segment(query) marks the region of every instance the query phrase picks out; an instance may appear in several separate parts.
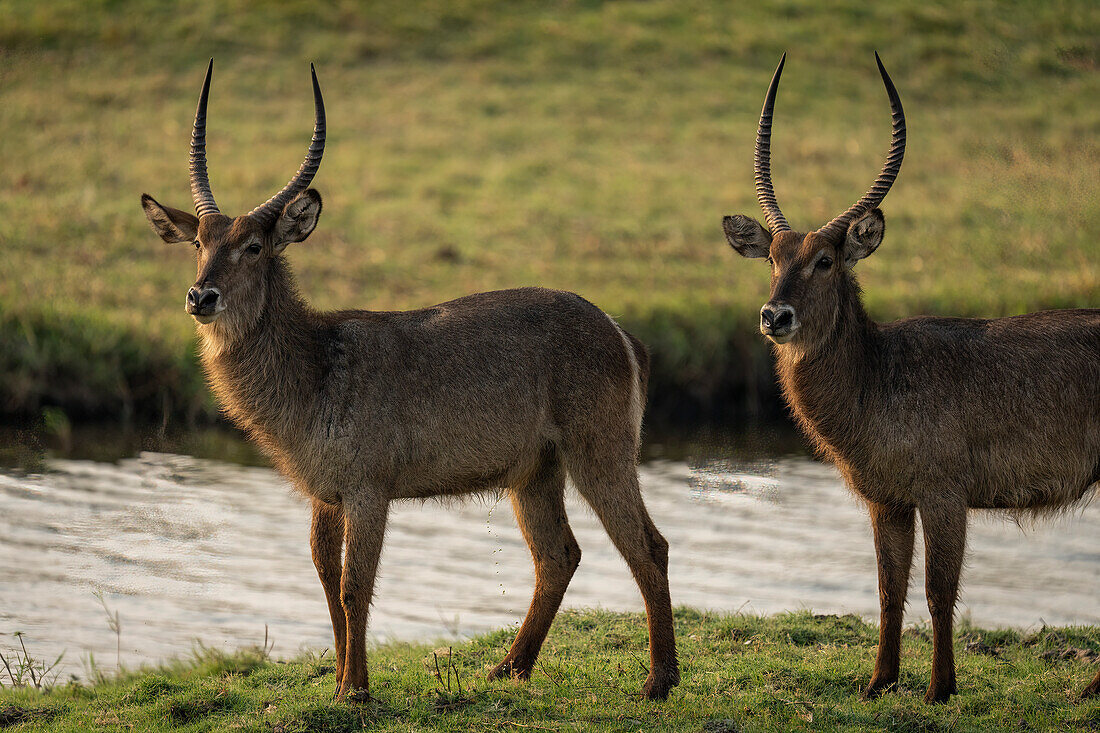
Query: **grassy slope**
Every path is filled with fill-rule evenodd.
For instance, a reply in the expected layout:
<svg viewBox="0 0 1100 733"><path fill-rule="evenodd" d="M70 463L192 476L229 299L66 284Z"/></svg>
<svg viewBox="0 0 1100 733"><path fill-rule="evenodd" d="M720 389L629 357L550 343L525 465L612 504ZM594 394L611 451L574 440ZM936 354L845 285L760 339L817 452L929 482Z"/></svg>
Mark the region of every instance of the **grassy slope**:
<svg viewBox="0 0 1100 733"><path fill-rule="evenodd" d="M227 657L207 653L197 661L90 687L57 687L52 693L0 692L0 719L21 709L26 717L19 730L81 731L90 729L294 731L371 729L380 731L553 730L779 731L810 730L968 731L973 730L1095 730L1100 723L1100 700L1078 701L1074 694L1095 674L1094 663L1057 660L1066 648L1100 651L1100 630L1093 628L1045 629L1032 635L961 628L959 664L960 696L943 706L925 706L921 700L931 665L928 633L920 627L907 631L901 690L871 702L860 701L857 694L871 672L876 629L854 617L814 616L807 612L771 617L712 615L681 609L676 618L684 680L667 703L647 703L638 697L645 660L645 625L641 615L585 611L564 611L555 624L531 682L486 682L483 675L505 652L511 632L495 632L454 647L449 693L446 655L439 660L443 680L434 679L435 661L430 645L384 645L370 656L373 701L361 706L332 703L333 675L324 657L272 664L253 651Z"/></svg>
<svg viewBox="0 0 1100 733"><path fill-rule="evenodd" d="M295 170L308 140L311 113L306 62L317 61L329 108L330 144L317 184L326 198L324 221L308 243L291 250L305 292L320 307L410 308L484 289L533 284L576 290L618 317L655 347L658 387L752 402L755 384L770 382L764 349L752 332L768 283L763 266L734 258L720 234L721 214L756 211L750 170L756 119L767 80L782 49L791 51L775 131L775 180L786 215L799 227L820 225L869 186L888 141L889 114L870 51L881 50L906 103L911 140L904 170L885 207L890 230L883 248L861 267L871 309L880 319L925 312L992 316L1050 307L1096 306L1100 285L1100 106L1100 7L1088 0L1042 3L788 2L728 4L702 1L527 3L490 0L312 4L197 1L180 5L138 0L12 0L0 6L0 268L0 345L12 355L0 379L0 410L34 409L55 392L82 391L87 404L116 412L129 395L173 391L176 411L202 400L190 347L191 325L180 306L194 267L189 247L165 247L149 230L137 203L140 191L187 208L186 153L194 102L206 57L218 57L209 142L213 185L223 210L241 213L273 193ZM120 334L131 340L131 370L66 345L75 327L87 342ZM189 375L178 388L157 370L166 361ZM144 399L136 409L160 409L164 398ZM82 382L69 376L99 358Z"/></svg>

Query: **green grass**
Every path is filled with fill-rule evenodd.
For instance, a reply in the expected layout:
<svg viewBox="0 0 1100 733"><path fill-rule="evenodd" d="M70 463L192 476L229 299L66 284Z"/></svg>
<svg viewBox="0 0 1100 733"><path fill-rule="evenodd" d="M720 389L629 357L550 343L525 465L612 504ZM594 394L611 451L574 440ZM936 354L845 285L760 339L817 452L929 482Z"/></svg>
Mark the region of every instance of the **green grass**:
<svg viewBox="0 0 1100 733"><path fill-rule="evenodd" d="M882 320L920 313L996 316L1043 308L1097 306L1100 286L1100 7L1094 2L832 2L727 3L699 0L540 3L494 0L312 3L197 2L8 0L0 15L0 343L26 340L26 323L35 324L39 347L16 347L16 364L0 373L0 408L32 415L44 405L61 404L81 416L164 411L157 374L165 363L182 370L170 390L171 414L210 414L192 354L192 326L181 306L193 269L191 248L165 246L151 233L137 202L143 190L178 207L189 207L186 160L191 120L206 57L217 56L209 135L212 182L222 210L243 213L277 190L296 169L309 139L311 115L307 62L316 60L329 111L329 148L316 183L327 201L319 230L290 254L308 297L319 307L409 308L491 288L538 284L577 291L618 317L654 348L656 401L749 412L771 399L769 361L754 324L768 287L764 266L734 257L720 231L722 214L755 211L751 163L757 116L768 79L782 50L790 51L774 136L774 177L784 211L797 228L817 227L854 201L872 181L889 140L889 113L871 52L880 49L905 102L911 140L903 171L885 206L889 232L882 249L860 266L871 312Z"/></svg>
<svg viewBox="0 0 1100 733"><path fill-rule="evenodd" d="M1095 730L1100 723L1100 700L1080 701L1074 696L1094 675L1096 661L1062 660L1076 650L1100 651L1100 630L1090 627L1047 629L1029 634L1012 631L985 631L961 625L957 642L960 695L941 706L925 706L922 698L930 668L929 632L919 625L906 631L901 689L870 702L860 701L858 693L869 677L877 636L876 628L853 616L817 616L804 612L769 617L714 615L680 608L675 616L684 679L666 703L643 702L638 694L647 661L645 623L641 615L569 610L558 617L530 682L486 682L485 673L504 655L513 632L494 632L454 646L450 656L424 644L387 644L369 654L372 700L362 705L332 702L334 678L328 657L314 655L287 662L272 662L256 649L229 655L202 651L191 661L91 685L58 686L49 692L0 691L0 721L20 715L16 731L151 730L333 731L602 730L700 731L881 730L893 731Z"/></svg>

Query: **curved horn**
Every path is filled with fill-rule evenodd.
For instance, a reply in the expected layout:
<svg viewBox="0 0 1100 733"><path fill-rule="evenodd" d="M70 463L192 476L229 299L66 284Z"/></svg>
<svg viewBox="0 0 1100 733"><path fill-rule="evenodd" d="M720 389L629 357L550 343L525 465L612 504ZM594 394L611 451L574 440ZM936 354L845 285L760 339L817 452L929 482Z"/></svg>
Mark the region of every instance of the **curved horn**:
<svg viewBox="0 0 1100 733"><path fill-rule="evenodd" d="M906 137L906 126L902 103L895 87L876 52L875 58L890 101L892 114L892 142L882 171L866 194L849 209L818 230L818 234L824 235L835 239L845 236L848 227L853 218L877 206L885 197L899 173L905 151Z"/></svg>
<svg viewBox="0 0 1100 733"><path fill-rule="evenodd" d="M778 87L785 60L785 52L775 71L767 93L760 117L754 160L754 168L757 198L772 233L791 230L778 205L772 185L770 167L770 141L773 110Z"/></svg>
<svg viewBox="0 0 1100 733"><path fill-rule="evenodd" d="M326 120L324 104L314 67L311 62L311 71L315 105L315 124L312 140L305 158L298 171L282 190L266 202L249 213L251 217L263 226L271 224L281 213L286 204L298 194L307 188L317 172L322 158L326 136Z"/></svg>
<svg viewBox="0 0 1100 733"><path fill-rule="evenodd" d="M207 107L210 83L212 75L213 59L210 59L195 115L190 154L190 181L194 205L197 214L200 218L205 215L220 213L211 190L207 170L205 143Z"/></svg>

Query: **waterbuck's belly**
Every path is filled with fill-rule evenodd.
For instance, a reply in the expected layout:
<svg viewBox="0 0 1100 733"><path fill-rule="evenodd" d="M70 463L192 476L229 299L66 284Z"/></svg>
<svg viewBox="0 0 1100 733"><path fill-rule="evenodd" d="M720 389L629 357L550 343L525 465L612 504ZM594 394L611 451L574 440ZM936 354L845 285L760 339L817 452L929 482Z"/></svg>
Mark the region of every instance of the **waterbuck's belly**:
<svg viewBox="0 0 1100 733"><path fill-rule="evenodd" d="M914 442L911 450L864 452L851 455L834 454L834 460L854 492L868 502L916 506L949 495L960 497L970 508L1021 510L1037 510L1066 507L1084 499L1096 488L1100 479L1100 451L1085 446L1062 443L1054 451L1051 444L1023 439L996 443L964 439L947 451L942 444Z"/></svg>
<svg viewBox="0 0 1100 733"><path fill-rule="evenodd" d="M1095 485L1096 478L1094 468L1097 458L1090 459L1083 451L1054 451L1048 456L1037 456L1022 445L1013 457L991 456L976 471L968 493L968 505L975 508L1037 510L1065 507L1084 499Z"/></svg>
<svg viewBox="0 0 1100 733"><path fill-rule="evenodd" d="M544 453L557 436L551 426L532 420L523 425L509 425L507 430L477 430L478 420L471 420L459 429L437 424L427 425L412 422L366 430L350 426L345 430L318 429L305 440L276 450L278 467L307 496L332 504L340 503L347 496L364 492L378 493L390 499L421 498L478 492L520 485L536 470Z"/></svg>

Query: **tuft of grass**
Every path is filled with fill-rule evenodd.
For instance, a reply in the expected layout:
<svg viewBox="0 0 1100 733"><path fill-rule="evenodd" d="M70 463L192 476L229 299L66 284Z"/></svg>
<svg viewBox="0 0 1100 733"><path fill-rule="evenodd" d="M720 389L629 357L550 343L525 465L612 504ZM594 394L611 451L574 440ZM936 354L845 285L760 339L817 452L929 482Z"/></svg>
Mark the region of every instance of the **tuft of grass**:
<svg viewBox="0 0 1100 733"><path fill-rule="evenodd" d="M609 311L654 348L653 414L691 418L775 410L769 355L754 326L769 283L764 266L734 257L720 232L721 215L756 211L751 156L762 95L781 52L790 51L774 132L774 178L784 211L797 228L817 227L853 202L872 182L889 139L889 115L871 51L880 49L905 102L910 136L905 166L886 203L889 235L878 253L859 265L872 314L883 320L922 313L993 317L1046 308L1096 306L1100 285L1100 108L1100 10L1093 0L952 3L671 0L548 3L477 0L335 3L196 0L183 6L143 0L100 2L11 0L0 5L0 161L0 330L0 412L36 417L43 406L61 406L73 416L212 419L193 353L192 324L180 307L194 268L190 247L167 247L152 235L137 202L141 191L187 209L186 155L196 96L207 57L217 57L209 131L210 177L224 212L244 213L282 186L302 159L312 119L307 64L316 60L329 111L329 151L316 182L326 201L322 224L308 242L288 250L305 292L319 308L412 308L483 290L531 284L574 290Z"/></svg>
<svg viewBox="0 0 1100 733"><path fill-rule="evenodd" d="M116 673L122 670L121 657L121 636L122 626L119 612L116 610L112 611L109 607L105 598L102 590L97 590L93 594L103 609L108 627L116 637Z"/></svg>
<svg viewBox="0 0 1100 733"><path fill-rule="evenodd" d="M65 653L59 654L53 662L35 657L29 652L22 631L13 634L19 646L0 653L0 688L19 689L48 690L55 685L60 674L58 667Z"/></svg>
<svg viewBox="0 0 1100 733"><path fill-rule="evenodd" d="M485 680L486 672L505 654L514 632L498 630L440 650L424 644L391 643L370 652L371 696L360 703L333 702L334 674L323 653L283 662L272 661L258 648L231 654L208 651L164 668L134 673L89 687L74 684L44 692L0 692L0 710L39 711L18 719L16 730L78 731L96 727L149 730L340 731L594 730L629 731L858 731L1094 730L1100 718L1100 700L1079 701L1075 694L1095 674L1095 661L1043 654L1069 644L1100 652L1100 629L1089 627L1045 629L1033 634L963 627L957 640L960 694L944 705L928 706L922 700L930 668L930 644L918 635L906 635L900 689L870 702L858 697L871 672L877 640L877 628L854 616L815 615L807 611L767 617L715 614L680 607L675 614L683 680L665 703L643 701L638 692L647 666L645 619L639 614L581 610L563 611L555 622L530 682ZM997 656L970 647L975 638L996 646Z"/></svg>

